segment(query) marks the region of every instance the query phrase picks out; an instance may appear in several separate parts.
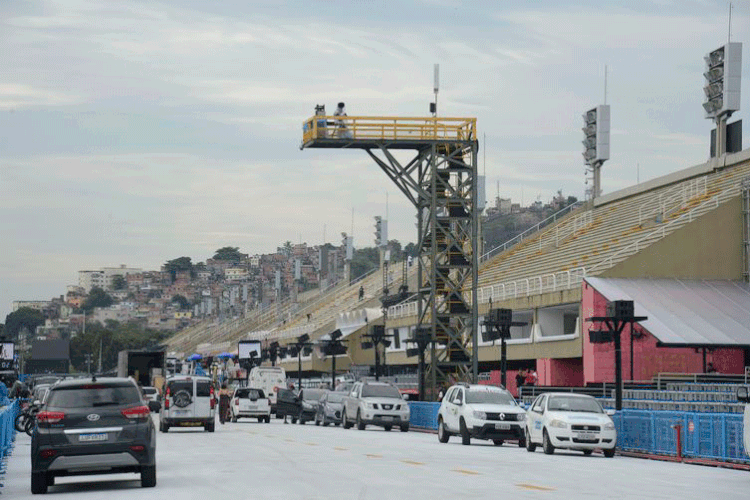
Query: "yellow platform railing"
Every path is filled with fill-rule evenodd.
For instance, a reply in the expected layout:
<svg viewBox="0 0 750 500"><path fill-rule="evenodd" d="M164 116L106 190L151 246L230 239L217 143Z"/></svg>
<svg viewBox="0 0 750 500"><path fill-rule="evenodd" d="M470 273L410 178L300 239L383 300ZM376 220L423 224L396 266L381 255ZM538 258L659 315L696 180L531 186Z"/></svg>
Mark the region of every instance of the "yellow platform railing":
<svg viewBox="0 0 750 500"><path fill-rule="evenodd" d="M476 140L476 118L413 117L392 117L314 116L303 123L303 144L307 144L317 139L364 140L391 140L416 141L420 140L457 141L469 141Z"/></svg>

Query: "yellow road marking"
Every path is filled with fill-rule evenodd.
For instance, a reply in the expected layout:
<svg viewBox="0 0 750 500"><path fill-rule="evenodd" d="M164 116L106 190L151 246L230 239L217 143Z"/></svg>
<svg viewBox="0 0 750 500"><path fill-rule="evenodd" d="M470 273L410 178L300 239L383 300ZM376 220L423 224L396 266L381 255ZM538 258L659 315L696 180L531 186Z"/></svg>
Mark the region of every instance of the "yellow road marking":
<svg viewBox="0 0 750 500"><path fill-rule="evenodd" d="M368 454L364 455L367 456L369 458L382 458L382 455L372 454Z"/></svg>
<svg viewBox="0 0 750 500"><path fill-rule="evenodd" d="M402 463L412 465L425 465L425 463L416 461L408 460L401 460Z"/></svg>
<svg viewBox="0 0 750 500"><path fill-rule="evenodd" d="M522 483L520 484L516 484L516 486L522 488L530 490L547 491L555 491L555 489L553 488L535 485Z"/></svg>
<svg viewBox="0 0 750 500"><path fill-rule="evenodd" d="M339 447L334 447L334 450L339 451L348 451L348 449L347 448Z"/></svg>
<svg viewBox="0 0 750 500"><path fill-rule="evenodd" d="M306 445L311 446L318 446L318 444L316 443L305 443Z"/></svg>
<svg viewBox="0 0 750 500"><path fill-rule="evenodd" d="M480 473L475 471L463 469L454 469L451 471L469 475L479 475Z"/></svg>
<svg viewBox="0 0 750 500"><path fill-rule="evenodd" d="M295 442L295 440L287 438L287 439L284 440L287 442Z"/></svg>

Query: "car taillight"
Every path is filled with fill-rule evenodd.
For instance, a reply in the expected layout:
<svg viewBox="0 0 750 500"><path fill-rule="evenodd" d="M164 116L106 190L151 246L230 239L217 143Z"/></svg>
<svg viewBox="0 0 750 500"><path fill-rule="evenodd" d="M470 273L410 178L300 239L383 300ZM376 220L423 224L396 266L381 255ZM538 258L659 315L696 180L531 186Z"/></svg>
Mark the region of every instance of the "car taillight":
<svg viewBox="0 0 750 500"><path fill-rule="evenodd" d="M170 402L169 398L171 394L170 388L167 388L165 393L164 408L166 410L168 410L170 406Z"/></svg>
<svg viewBox="0 0 750 500"><path fill-rule="evenodd" d="M122 415L129 419L142 420L146 420L150 415L150 409L146 406L138 406L136 407L128 408L121 411Z"/></svg>
<svg viewBox="0 0 750 500"><path fill-rule="evenodd" d="M238 406L239 406L239 398L236 398L235 401L235 405Z"/></svg>
<svg viewBox="0 0 750 500"><path fill-rule="evenodd" d="M145 447L142 445L133 445L129 447L130 450L134 452L141 453L145 450Z"/></svg>
<svg viewBox="0 0 750 500"><path fill-rule="evenodd" d="M212 385L210 388L210 409L215 409L215 403L216 405L215 397L214 388Z"/></svg>
<svg viewBox="0 0 750 500"><path fill-rule="evenodd" d="M46 459L54 456L57 454L57 450L51 449L47 449L49 450L44 450L39 453L40 458Z"/></svg>
<svg viewBox="0 0 750 500"><path fill-rule="evenodd" d="M51 412L45 411L37 414L37 422L41 424L53 424L58 423L65 418L65 413L61 412Z"/></svg>

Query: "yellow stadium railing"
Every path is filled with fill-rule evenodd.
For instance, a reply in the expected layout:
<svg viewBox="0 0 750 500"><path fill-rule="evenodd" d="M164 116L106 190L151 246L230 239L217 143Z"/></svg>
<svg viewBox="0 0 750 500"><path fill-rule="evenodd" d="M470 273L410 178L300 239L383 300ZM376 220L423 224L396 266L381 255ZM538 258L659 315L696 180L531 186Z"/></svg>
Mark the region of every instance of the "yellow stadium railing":
<svg viewBox="0 0 750 500"><path fill-rule="evenodd" d="M471 141L476 140L476 118L412 117L367 117L329 116L315 115L303 123L303 146L319 139L338 139L346 141L356 140L371 141L383 140L394 141Z"/></svg>

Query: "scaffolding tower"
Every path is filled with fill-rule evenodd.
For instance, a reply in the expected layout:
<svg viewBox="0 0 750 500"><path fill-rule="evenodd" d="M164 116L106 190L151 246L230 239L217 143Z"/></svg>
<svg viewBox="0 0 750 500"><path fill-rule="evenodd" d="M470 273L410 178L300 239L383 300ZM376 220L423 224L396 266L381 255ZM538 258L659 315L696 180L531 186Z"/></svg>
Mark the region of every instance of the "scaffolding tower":
<svg viewBox="0 0 750 500"><path fill-rule="evenodd" d="M324 116L317 115L304 122L302 148L363 149L417 209L418 270L417 329L428 329L432 339L428 377L433 396L437 393L437 387L451 374L456 380L478 381L478 311L477 288L478 266L478 201L477 162L478 144L475 118L421 117L417 118Z"/></svg>

